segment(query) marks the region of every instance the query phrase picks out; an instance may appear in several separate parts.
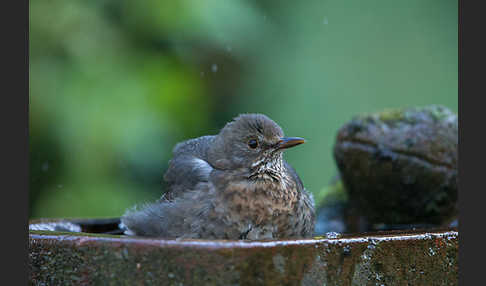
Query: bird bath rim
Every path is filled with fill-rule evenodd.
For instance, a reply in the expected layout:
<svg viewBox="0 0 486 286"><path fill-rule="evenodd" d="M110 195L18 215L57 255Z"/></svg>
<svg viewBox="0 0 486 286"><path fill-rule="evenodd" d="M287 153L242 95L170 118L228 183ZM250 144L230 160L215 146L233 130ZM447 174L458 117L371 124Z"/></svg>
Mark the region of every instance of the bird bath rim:
<svg viewBox="0 0 486 286"><path fill-rule="evenodd" d="M72 223L80 226L80 229L86 228L86 225L94 225L98 223L106 225L113 225L118 218L43 218L39 219L34 219L29 221L29 235L32 238L56 238L61 236L65 239L82 237L86 240L98 240L108 242L121 242L152 245L169 246L207 247L229 248L240 247L268 247L292 245L302 245L320 243L326 242L330 244L337 243L367 242L371 240L378 241L384 241L428 238L432 235L447 236L458 236L458 227L425 229L394 230L357 233L340 233L332 237L327 237L324 235L315 236L311 238L291 239L269 240L236 240L214 239L168 239L153 237L130 236L122 234L113 234L100 232L78 231L64 231L36 230L30 229L33 226L54 223Z"/></svg>

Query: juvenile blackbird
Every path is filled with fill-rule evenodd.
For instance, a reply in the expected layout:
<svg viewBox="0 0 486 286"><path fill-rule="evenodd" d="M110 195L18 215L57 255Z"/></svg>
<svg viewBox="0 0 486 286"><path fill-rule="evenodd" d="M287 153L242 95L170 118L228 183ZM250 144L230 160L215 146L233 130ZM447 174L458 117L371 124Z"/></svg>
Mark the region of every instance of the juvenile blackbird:
<svg viewBox="0 0 486 286"><path fill-rule="evenodd" d="M159 201L144 206L140 209L128 209L121 220L126 234L131 235L173 238L231 239L272 239L309 237L313 234L315 222L314 203L312 196L303 186L302 182L296 172L282 157L284 149L304 143L304 139L295 137L284 137L282 128L264 114L242 114L224 126L218 135L201 137L185 141L176 145L167 171L164 176L169 188Z"/></svg>

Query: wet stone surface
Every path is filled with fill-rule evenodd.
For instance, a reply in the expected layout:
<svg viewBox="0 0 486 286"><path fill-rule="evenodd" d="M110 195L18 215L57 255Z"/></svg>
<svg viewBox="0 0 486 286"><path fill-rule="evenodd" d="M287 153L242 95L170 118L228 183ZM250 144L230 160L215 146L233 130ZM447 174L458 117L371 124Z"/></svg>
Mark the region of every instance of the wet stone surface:
<svg viewBox="0 0 486 286"><path fill-rule="evenodd" d="M444 106L431 106L392 110L356 117L339 130L334 149L334 155L348 199L347 220L348 231L364 231L386 225L403 225L414 224L420 226L435 226L447 224L457 215L457 159L458 127L457 116Z"/></svg>
<svg viewBox="0 0 486 286"><path fill-rule="evenodd" d="M29 234L29 276L31 285L408 285L457 285L458 273L457 255L458 251L458 233L454 228L444 230L369 233L365 235L341 235L332 233L325 237L301 240L257 241L195 240L165 240L79 232L75 233L31 230Z"/></svg>

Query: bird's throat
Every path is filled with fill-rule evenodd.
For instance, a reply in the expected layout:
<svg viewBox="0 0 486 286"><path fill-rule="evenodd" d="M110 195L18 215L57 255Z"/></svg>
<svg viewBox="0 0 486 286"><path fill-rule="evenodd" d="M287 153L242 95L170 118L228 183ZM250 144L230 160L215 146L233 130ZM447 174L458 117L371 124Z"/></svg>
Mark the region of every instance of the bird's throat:
<svg viewBox="0 0 486 286"><path fill-rule="evenodd" d="M249 178L259 180L270 180L280 182L283 178L283 161L281 152L276 154L271 154L275 156L272 156L257 160L251 165L250 170L250 174Z"/></svg>

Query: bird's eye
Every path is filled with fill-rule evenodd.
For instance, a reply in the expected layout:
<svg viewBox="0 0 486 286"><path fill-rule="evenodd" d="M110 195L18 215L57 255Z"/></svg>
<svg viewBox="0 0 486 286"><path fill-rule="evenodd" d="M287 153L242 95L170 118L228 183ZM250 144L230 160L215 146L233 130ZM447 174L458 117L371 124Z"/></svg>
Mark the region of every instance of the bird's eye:
<svg viewBox="0 0 486 286"><path fill-rule="evenodd" d="M250 139L248 142L248 146L253 149L257 148L258 146L258 141L255 139Z"/></svg>

